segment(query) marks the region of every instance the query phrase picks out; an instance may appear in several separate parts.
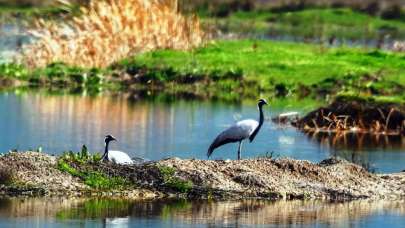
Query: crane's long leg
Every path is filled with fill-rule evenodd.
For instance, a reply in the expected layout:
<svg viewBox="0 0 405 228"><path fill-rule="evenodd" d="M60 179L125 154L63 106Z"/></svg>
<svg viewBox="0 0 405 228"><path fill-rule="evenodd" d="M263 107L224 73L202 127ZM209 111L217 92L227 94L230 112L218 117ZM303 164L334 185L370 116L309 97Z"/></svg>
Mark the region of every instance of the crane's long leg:
<svg viewBox="0 0 405 228"><path fill-rule="evenodd" d="M238 160L242 159L241 158L241 151L242 141L239 141L238 152Z"/></svg>

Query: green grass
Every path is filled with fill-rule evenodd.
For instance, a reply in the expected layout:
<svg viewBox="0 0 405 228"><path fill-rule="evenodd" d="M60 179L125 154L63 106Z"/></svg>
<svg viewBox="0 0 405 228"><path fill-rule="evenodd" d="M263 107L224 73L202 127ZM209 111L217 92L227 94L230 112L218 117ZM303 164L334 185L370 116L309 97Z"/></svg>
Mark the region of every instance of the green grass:
<svg viewBox="0 0 405 228"><path fill-rule="evenodd" d="M0 79L7 80L16 80L27 83L32 86L44 86L42 85L77 88L86 88L92 90L99 90L103 87L113 86L105 82L106 75L109 74L108 69L100 69L92 68L86 69L68 65L57 62L49 65L43 68L29 69L20 64L10 63L6 63L0 64Z"/></svg>
<svg viewBox="0 0 405 228"><path fill-rule="evenodd" d="M312 9L306 9L298 11L281 13L269 11L260 11L240 12L232 13L229 17L216 19L212 18L204 18L205 23L212 23L216 21L222 29L232 32L253 32L259 34L274 34L305 38L328 38L334 36L338 38L349 39L354 39L356 40L365 38L369 39L371 38L378 39L380 34L387 33L394 37L405 37L405 21L401 20L387 20L345 8L332 9L328 8L314 8Z"/></svg>
<svg viewBox="0 0 405 228"><path fill-rule="evenodd" d="M103 190L107 190L122 189L127 187L131 185L127 180L121 177L117 176L112 177L102 172L92 169L92 165L93 165L101 161L101 157L98 153L91 155L89 154L86 147L83 145L82 151L78 153L70 152L65 153L59 158L58 163L58 168L60 171L68 173L73 176L78 177L83 180L84 183L94 189Z"/></svg>
<svg viewBox="0 0 405 228"><path fill-rule="evenodd" d="M405 54L401 54L376 50L355 48L324 48L318 45L283 42L265 41L241 40L237 41L220 41L195 50L190 52L167 50L156 51L140 55L131 60L126 60L121 63L128 68L131 64L142 65L148 68L172 69L174 75L182 75L193 74L210 76L217 72L240 71L243 79L253 85L259 85L260 89L265 90L280 89L293 90L301 86L312 88L316 87L320 89L339 86L339 91L354 89L373 89L382 95L388 95L399 91L390 91L397 87L401 88L405 86Z"/></svg>
<svg viewBox="0 0 405 228"><path fill-rule="evenodd" d="M364 95L356 93L351 92L347 92L345 93L341 93L336 96L335 101L346 102L346 103L352 101L357 101L361 103L378 105L382 106L391 104L398 105L399 108L405 108L405 100L403 97L399 96L374 96Z"/></svg>
<svg viewBox="0 0 405 228"><path fill-rule="evenodd" d="M110 177L105 174L101 172L95 171L81 171L72 167L67 161L63 160L58 160L58 170L71 174L73 176L78 177L84 181L84 183L94 189L101 190L107 190L122 189L131 185L128 181L121 177Z"/></svg>
<svg viewBox="0 0 405 228"><path fill-rule="evenodd" d="M193 183L191 181L187 180L183 180L178 177L175 176L176 169L172 167L164 166L159 166L157 167L163 179L163 184L167 187L175 190L181 193L185 193L189 192L192 188L193 187Z"/></svg>
<svg viewBox="0 0 405 228"><path fill-rule="evenodd" d="M49 87L56 86L67 88L84 88L99 91L105 88L129 90L137 87L160 91L185 92L191 94L202 94L209 97L232 99L237 98L242 94L248 98L257 97L259 93L272 96L284 97L295 94L304 97L311 95L334 95L340 92L354 92L382 96L394 96L404 99L405 79L405 54L366 48L355 48L345 47L327 48L321 45L285 42L249 40L237 40L233 41L218 41L190 51L161 50L149 52L123 60L106 69L84 69L59 63L51 64L44 68L31 70L16 64L0 64L0 79L19 80L35 86ZM124 80L129 75L133 78Z"/></svg>

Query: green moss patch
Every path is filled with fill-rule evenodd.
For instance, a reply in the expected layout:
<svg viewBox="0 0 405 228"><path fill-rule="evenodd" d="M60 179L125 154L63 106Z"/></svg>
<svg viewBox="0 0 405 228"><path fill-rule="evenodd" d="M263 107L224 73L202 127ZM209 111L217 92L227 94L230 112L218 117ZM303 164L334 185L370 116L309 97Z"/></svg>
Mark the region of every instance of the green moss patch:
<svg viewBox="0 0 405 228"><path fill-rule="evenodd" d="M105 190L124 189L133 185L129 181L122 177L118 176L110 176L103 172L96 169L98 161L99 163L101 158L100 154L91 155L87 152L87 148L84 146L81 152L78 153L68 152L58 159L58 169L62 171L70 174L83 180L84 183L94 189L101 190Z"/></svg>
<svg viewBox="0 0 405 228"><path fill-rule="evenodd" d="M176 169L172 167L164 166L161 165L157 167L162 177L164 185L169 188L182 193L186 193L190 191L193 187L193 183L192 182L188 180L184 180L180 178L175 176L176 170Z"/></svg>

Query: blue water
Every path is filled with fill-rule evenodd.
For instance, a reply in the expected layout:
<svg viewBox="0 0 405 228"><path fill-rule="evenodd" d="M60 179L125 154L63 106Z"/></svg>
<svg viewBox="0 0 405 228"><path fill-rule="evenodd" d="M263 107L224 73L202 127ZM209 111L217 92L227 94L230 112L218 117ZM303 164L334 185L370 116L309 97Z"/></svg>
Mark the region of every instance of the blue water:
<svg viewBox="0 0 405 228"><path fill-rule="evenodd" d="M144 100L133 102L121 96L100 96L96 97L64 95L52 95L36 92L27 93L0 93L0 151L5 152L15 149L22 150L35 149L42 146L42 151L52 154L60 154L67 150L79 151L83 143L93 152L102 152L104 147L104 137L107 133L113 135L119 140L111 145L111 149L124 151L133 156L154 160L171 157L207 159L206 154L207 149L216 135L238 120L248 118L259 118L255 102L230 103L206 101L189 101L181 100L170 102ZM269 118L281 112L297 110L303 113L309 109L298 102L280 101L270 101L270 105L265 110L266 122L253 143L244 142L242 158L252 158L271 154L275 157L289 157L317 162L334 155L340 156L358 163L367 165L379 172L398 172L405 169L405 147L404 138L387 139L383 136L378 139L363 137L361 145L352 137L348 136L344 139L334 140L324 136L308 136L291 127L281 127L271 122ZM215 151L211 159L236 159L237 144L228 144Z"/></svg>

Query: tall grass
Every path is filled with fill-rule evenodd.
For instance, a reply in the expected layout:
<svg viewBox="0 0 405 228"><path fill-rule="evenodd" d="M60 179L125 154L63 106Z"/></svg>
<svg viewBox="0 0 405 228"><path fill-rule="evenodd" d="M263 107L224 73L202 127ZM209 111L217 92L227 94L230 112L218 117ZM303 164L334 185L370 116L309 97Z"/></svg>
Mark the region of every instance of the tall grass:
<svg viewBox="0 0 405 228"><path fill-rule="evenodd" d="M70 65L86 67L105 67L123 58L143 52L156 49L189 49L202 43L203 35L198 18L194 16L187 17L180 14L177 9L177 1L173 0L92 0L87 8L81 8L81 15L66 22L60 22L37 20L36 29L29 32L38 40L30 45L24 47L23 58L27 65L33 67L42 67L53 62L63 62Z"/></svg>

